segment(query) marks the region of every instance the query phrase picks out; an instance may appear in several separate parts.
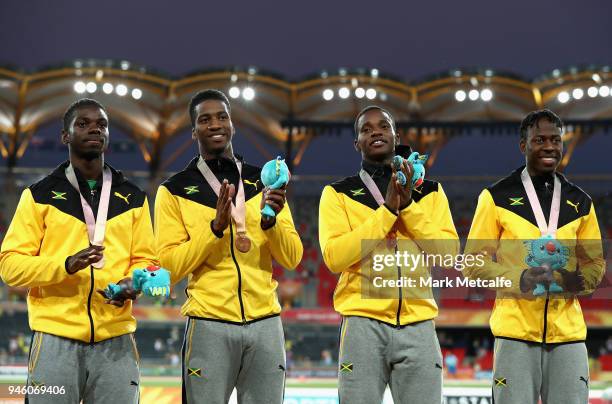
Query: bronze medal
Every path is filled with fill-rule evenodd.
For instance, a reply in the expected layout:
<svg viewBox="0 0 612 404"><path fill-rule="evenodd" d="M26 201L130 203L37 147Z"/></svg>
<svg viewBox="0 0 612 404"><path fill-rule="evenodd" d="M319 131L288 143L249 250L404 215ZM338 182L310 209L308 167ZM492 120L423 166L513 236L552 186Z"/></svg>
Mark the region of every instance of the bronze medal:
<svg viewBox="0 0 612 404"><path fill-rule="evenodd" d="M251 247L251 240L243 233L239 234L238 233L235 241L235 245L239 252L245 253L249 251Z"/></svg>

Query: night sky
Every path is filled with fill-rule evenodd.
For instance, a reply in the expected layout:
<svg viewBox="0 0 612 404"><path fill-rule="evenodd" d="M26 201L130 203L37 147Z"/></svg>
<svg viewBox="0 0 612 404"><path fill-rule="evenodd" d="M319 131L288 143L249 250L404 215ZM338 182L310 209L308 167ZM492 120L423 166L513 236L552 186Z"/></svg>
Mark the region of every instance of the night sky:
<svg viewBox="0 0 612 404"><path fill-rule="evenodd" d="M488 67L516 73L529 78L575 64L607 64L612 62L612 2L606 0L584 1L451 1L407 2L382 0L341 2L332 0L288 1L213 2L189 0L170 1L80 1L7 0L0 2L0 62L29 70L78 58L101 58L126 59L177 76L205 67L237 65L252 65L277 72L289 79L298 79L324 68L375 67L408 80L418 80L434 73L457 67Z"/></svg>

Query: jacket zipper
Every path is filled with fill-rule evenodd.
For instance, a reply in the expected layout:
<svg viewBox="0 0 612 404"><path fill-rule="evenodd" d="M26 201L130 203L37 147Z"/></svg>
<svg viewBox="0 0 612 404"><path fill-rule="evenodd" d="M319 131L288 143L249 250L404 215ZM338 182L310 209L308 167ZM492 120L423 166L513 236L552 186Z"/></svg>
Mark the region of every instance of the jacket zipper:
<svg viewBox="0 0 612 404"><path fill-rule="evenodd" d="M544 317L544 323L543 332L542 343L544 344L548 343L546 342L547 328L547 314L549 302L549 293L547 290L547 295L545 304Z"/></svg>
<svg viewBox="0 0 612 404"><path fill-rule="evenodd" d="M93 317L91 311L92 298L95 284L94 269L90 264L90 290L88 295L88 299L87 308L90 325L90 344L94 344L95 340L95 336L94 325ZM90 205L92 209L97 215L97 202L96 204L97 194L95 188L90 190Z"/></svg>
<svg viewBox="0 0 612 404"><path fill-rule="evenodd" d="M91 306L92 298L94 287L94 270L93 266L90 266L90 289L88 297L87 309L90 325L90 344L93 344L95 342L94 327L94 323L91 311Z"/></svg>
<svg viewBox="0 0 612 404"><path fill-rule="evenodd" d="M90 190L91 197L90 201L91 201L90 205L92 209L96 215L97 217L97 212L99 204L99 196L95 188Z"/></svg>
<svg viewBox="0 0 612 404"><path fill-rule="evenodd" d="M244 311L244 307L242 297L242 286L241 271L239 265L235 256L234 246L233 227L230 220L230 247L231 255L237 270L238 278L238 297L240 305L241 313L242 320L243 324L246 324L246 320Z"/></svg>
<svg viewBox="0 0 612 404"><path fill-rule="evenodd" d="M402 303L402 287L398 288L399 299L398 303L398 307L396 315L396 327L399 328L401 327L400 318ZM398 281L401 281L401 266L397 266L398 272ZM396 254L398 252L397 239L396 240L395 250Z"/></svg>

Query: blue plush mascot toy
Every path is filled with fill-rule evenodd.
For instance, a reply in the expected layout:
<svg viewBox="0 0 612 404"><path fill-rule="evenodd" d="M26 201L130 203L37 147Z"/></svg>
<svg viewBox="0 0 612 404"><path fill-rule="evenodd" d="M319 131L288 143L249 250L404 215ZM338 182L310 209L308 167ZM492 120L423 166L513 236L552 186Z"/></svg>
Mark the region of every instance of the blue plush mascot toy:
<svg viewBox="0 0 612 404"><path fill-rule="evenodd" d="M425 167L424 165L428 158L428 155L421 155L417 152L412 152L408 158L407 161L412 164L413 168L412 183L412 187L416 187L420 186L423 182L425 174ZM398 180L402 186L405 186L407 180L403 172L400 171L404 160L402 156L396 155L393 159L393 164L397 172L397 176Z"/></svg>
<svg viewBox="0 0 612 404"><path fill-rule="evenodd" d="M158 296L169 297L170 293L170 275L169 271L158 266L150 266L144 269L134 269L132 276L133 289L146 295L156 297ZM104 291L107 297L112 300L116 297L123 291L123 286L116 284L109 284Z"/></svg>
<svg viewBox="0 0 612 404"><path fill-rule="evenodd" d="M291 176L285 160L278 156L276 159L268 161L263 167L261 173L261 180L263 185L271 189L279 189L286 185L289 181ZM274 211L270 206L266 204L261 212L263 216L271 217L275 217L276 215Z"/></svg>
<svg viewBox="0 0 612 404"><path fill-rule="evenodd" d="M550 235L546 235L535 240L529 241L525 241L528 250L528 254L525 260L526 264L532 267L547 267L553 270L564 268L567 263L569 255L569 249L561 245L561 243ZM539 296L546 293L546 287L542 284L537 284L532 295ZM548 291L552 293L562 292L563 288L554 281L550 285Z"/></svg>

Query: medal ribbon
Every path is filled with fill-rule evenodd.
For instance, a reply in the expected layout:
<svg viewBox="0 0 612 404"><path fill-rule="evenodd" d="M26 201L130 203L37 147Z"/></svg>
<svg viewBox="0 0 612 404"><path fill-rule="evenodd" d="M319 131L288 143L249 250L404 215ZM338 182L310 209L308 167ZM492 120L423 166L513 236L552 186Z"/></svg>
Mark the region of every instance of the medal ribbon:
<svg viewBox="0 0 612 404"><path fill-rule="evenodd" d="M234 161L237 166L239 174L238 189L236 195L236 204L231 204L231 215L236 224L236 231L238 235L246 235L246 206L244 189L241 176L242 164L238 159L234 158ZM221 184L202 157L200 156L198 160L197 167L209 185L218 197L220 192Z"/></svg>
<svg viewBox="0 0 612 404"><path fill-rule="evenodd" d="M81 193L73 166L69 164L65 171L66 176L71 185L76 189L79 194L82 208L87 228L89 241L91 245L102 246L105 238L105 233L110 197L110 193L112 182L112 173L108 167L104 167L103 172L102 189L96 219L94 216L92 208ZM101 260L91 265L95 268L102 268L104 265L104 257Z"/></svg>
<svg viewBox="0 0 612 404"><path fill-rule="evenodd" d="M365 170L361 169L359 175L361 179L378 204L379 206L383 205L385 201L383 196L372 178Z"/></svg>
<svg viewBox="0 0 612 404"><path fill-rule="evenodd" d="M554 174L554 184L551 208L549 218L547 223L540 203L532 181L529 175L526 167L521 173L521 179L537 223L541 233L541 235L550 235L555 237L557 229L560 209L561 193L561 184L559 178Z"/></svg>
<svg viewBox="0 0 612 404"><path fill-rule="evenodd" d="M372 195L380 207L384 204L385 200L373 179L365 170L361 169L359 175L368 190ZM388 232L387 238L394 240L397 238L396 234L395 224L389 233Z"/></svg>

